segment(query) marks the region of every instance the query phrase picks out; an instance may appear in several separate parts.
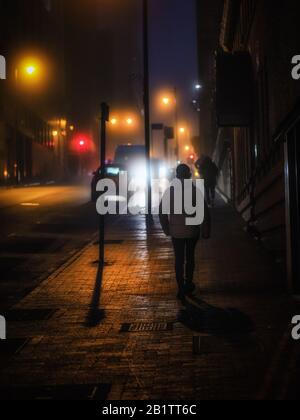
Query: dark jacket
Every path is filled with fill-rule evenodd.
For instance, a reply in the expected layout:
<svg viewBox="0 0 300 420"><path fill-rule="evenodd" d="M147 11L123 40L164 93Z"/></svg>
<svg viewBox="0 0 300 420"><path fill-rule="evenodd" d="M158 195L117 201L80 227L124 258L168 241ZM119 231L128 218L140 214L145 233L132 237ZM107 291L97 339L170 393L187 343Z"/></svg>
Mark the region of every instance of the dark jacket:
<svg viewBox="0 0 300 420"><path fill-rule="evenodd" d="M178 239L191 239L197 237L202 236L203 239L209 239L211 232L211 220L210 211L208 207L206 202L204 202L204 222L200 225L190 226L186 224L186 217L193 217L184 213L179 215L175 214L174 209L174 194L172 197L172 189L171 192L171 210L169 215L163 214L162 201L160 205L160 222L163 230L166 235ZM194 187L193 202L193 206L196 207L196 187Z"/></svg>
<svg viewBox="0 0 300 420"><path fill-rule="evenodd" d="M216 186L218 177L219 175L219 170L217 166L210 158L207 158L203 161L198 161L196 164L197 169L198 169L201 176L204 180L206 186Z"/></svg>

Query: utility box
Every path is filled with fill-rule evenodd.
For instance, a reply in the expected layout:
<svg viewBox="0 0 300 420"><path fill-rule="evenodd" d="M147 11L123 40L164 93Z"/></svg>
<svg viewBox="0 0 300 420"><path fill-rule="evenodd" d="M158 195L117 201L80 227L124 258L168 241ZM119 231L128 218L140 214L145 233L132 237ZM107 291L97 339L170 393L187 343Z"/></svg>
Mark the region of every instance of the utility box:
<svg viewBox="0 0 300 420"><path fill-rule="evenodd" d="M222 52L217 55L216 62L216 93L217 115L218 125L221 127L245 127L251 125L253 118L254 90L254 82L252 62L249 52L239 52L232 54Z"/></svg>

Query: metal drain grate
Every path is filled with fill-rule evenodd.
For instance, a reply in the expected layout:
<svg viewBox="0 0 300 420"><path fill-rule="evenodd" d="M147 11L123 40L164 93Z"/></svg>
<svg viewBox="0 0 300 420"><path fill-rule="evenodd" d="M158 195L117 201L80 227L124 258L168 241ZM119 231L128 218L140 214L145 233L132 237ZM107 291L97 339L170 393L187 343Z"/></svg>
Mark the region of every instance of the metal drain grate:
<svg viewBox="0 0 300 420"><path fill-rule="evenodd" d="M0 341L0 354L3 356L12 356L19 353L25 346L29 341L29 339L8 339L6 340Z"/></svg>
<svg viewBox="0 0 300 420"><path fill-rule="evenodd" d="M44 321L48 320L54 315L57 310L55 309L23 309L25 310L19 309L14 309L16 310L11 310L5 314L5 317L7 321L14 322L20 321L21 322L25 322Z"/></svg>
<svg viewBox="0 0 300 420"><path fill-rule="evenodd" d="M0 387L0 400L18 400L22 401L31 400L65 400L69 401L84 400L88 400L103 401L107 400L109 393L111 389L111 385L107 384L99 384L97 385L79 385L49 386L33 387L29 386L15 387Z"/></svg>
<svg viewBox="0 0 300 420"><path fill-rule="evenodd" d="M131 333L140 332L153 332L168 331L172 331L173 329L173 323L134 323L130 324L122 324L120 332L123 333L127 332Z"/></svg>

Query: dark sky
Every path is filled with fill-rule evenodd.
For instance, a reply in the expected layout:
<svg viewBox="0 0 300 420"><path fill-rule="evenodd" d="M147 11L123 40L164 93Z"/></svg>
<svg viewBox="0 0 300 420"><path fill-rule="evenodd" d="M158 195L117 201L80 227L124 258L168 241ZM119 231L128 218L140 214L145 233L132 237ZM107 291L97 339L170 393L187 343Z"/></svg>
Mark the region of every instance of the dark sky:
<svg viewBox="0 0 300 420"><path fill-rule="evenodd" d="M152 89L155 90L165 86L178 87L180 111L186 119L194 119L190 112L190 108L189 104L193 98L193 88L197 81L198 68L197 61L196 30L195 0L150 0L151 46L150 68Z"/></svg>
<svg viewBox="0 0 300 420"><path fill-rule="evenodd" d="M82 116L85 123L92 112L96 116L98 104L103 100L107 101L114 107L128 107L138 114L142 111L142 0L65 0L68 5L68 16L71 29L68 34L67 58L69 65L68 75L73 78L69 92L75 104L74 115ZM180 118L190 124L193 120L196 131L196 116L189 105L193 97L193 87L197 80L196 20L195 15L195 0L149 0L150 36L150 63L151 85L152 94L163 88L177 86L180 98ZM143 130L127 140L142 143ZM154 121L161 117L154 112L153 117Z"/></svg>

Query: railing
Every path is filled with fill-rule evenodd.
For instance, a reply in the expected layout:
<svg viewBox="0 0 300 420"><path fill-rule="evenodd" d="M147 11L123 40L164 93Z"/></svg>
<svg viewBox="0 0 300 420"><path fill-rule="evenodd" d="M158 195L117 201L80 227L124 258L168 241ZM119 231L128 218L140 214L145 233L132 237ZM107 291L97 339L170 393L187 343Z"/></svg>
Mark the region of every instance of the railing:
<svg viewBox="0 0 300 420"><path fill-rule="evenodd" d="M282 139L273 145L267 157L258 164L253 174L247 183L237 197L237 201L240 205L251 193L258 183L260 181L274 168L277 163L279 163L282 155L282 145L284 141L284 136Z"/></svg>
<svg viewBox="0 0 300 420"><path fill-rule="evenodd" d="M240 204L248 197L250 197L250 201L241 211L243 214L248 208L254 207L258 199L264 194L271 189L274 185L284 174L279 175L270 181L270 183L262 190L257 194L255 194L256 188L259 182L270 173L273 168L278 164L283 157L283 145L285 142L287 133L294 128L296 124L300 121L300 100L295 108L295 109L285 120L280 127L273 139L272 143L273 145L268 155L257 166L253 174L241 192L236 198L237 202Z"/></svg>

